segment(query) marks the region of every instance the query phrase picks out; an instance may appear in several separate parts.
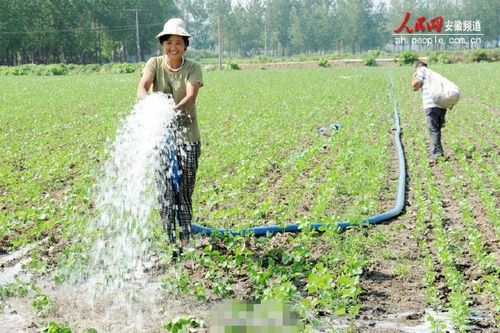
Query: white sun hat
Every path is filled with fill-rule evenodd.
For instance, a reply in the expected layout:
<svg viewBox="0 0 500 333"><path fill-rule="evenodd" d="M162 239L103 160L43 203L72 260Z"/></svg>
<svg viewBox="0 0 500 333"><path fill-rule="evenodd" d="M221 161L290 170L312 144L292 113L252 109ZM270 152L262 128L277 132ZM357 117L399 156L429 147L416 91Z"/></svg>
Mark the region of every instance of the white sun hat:
<svg viewBox="0 0 500 333"><path fill-rule="evenodd" d="M179 18L173 18L168 20L165 24L163 29L160 33L156 35L157 40L158 39L162 36L167 35L176 35L190 37L192 36L187 32L185 28L185 24L183 20Z"/></svg>

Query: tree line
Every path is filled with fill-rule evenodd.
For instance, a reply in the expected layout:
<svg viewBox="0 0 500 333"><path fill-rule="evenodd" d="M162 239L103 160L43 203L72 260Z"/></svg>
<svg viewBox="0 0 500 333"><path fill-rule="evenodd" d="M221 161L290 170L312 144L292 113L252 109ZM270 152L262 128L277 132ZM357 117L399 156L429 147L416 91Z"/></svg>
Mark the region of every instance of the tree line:
<svg viewBox="0 0 500 333"><path fill-rule="evenodd" d="M411 15L407 24L411 29L416 23L418 17L426 16L427 21L440 15L447 22L463 21L480 23L481 40L489 42L493 47L498 45L498 21L500 5L496 0L431 0L427 1L395 0L382 1L368 0L251 0L241 1L219 0L48 0L0 0L0 64L7 65L23 63L97 63L123 61L139 61L159 52L158 44L153 38L162 28L164 22L171 17L181 17L186 21L188 30L192 35L191 50L206 51L210 54L223 50L225 54L244 57L262 54L269 56L283 56L313 52L361 52L373 49L381 49L394 42L393 31L402 24L408 11Z"/></svg>
<svg viewBox="0 0 500 333"><path fill-rule="evenodd" d="M114 61L137 60L137 50L140 50L140 58L151 52L156 46L152 37L161 30L166 17L179 15L179 11L173 1L157 0L27 0L23 1L13 0L0 0L0 64L7 65L27 63L73 63L77 64L100 63ZM139 34L137 39L137 25Z"/></svg>

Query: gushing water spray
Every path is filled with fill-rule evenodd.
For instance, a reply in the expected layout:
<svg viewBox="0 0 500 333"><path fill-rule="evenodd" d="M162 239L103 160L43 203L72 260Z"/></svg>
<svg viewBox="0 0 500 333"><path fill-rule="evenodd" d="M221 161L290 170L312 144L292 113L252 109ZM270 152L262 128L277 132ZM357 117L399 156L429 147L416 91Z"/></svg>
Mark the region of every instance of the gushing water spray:
<svg viewBox="0 0 500 333"><path fill-rule="evenodd" d="M72 316L82 317L89 319L86 324L104 332L146 332L157 331L164 315L162 311L165 301L162 296L161 285L145 274L145 270L154 263L152 253L156 251L153 247L155 223L151 216L157 203L157 188L161 188L180 175L176 159L172 155L172 149L177 156L183 156L184 136L180 131L182 119L181 113L173 110L174 100L165 94L155 93L138 102L131 113L118 129L115 141L109 148L109 158L103 166L94 188L95 215L89 223L87 243L91 247L87 259L67 266L73 271L70 275L71 284L66 285L52 295L64 309L73 309L65 312L73 322ZM168 311L172 313L186 308L182 300L169 299ZM166 163L170 163L169 167L165 168Z"/></svg>
<svg viewBox="0 0 500 333"><path fill-rule="evenodd" d="M97 214L89 226L91 234L97 237L90 256L90 265L87 271L89 283L94 284L96 289L115 290L121 287L125 282L143 278L145 264L148 260L152 237L151 212L156 204L155 173L159 163L166 163L158 159L160 147L165 147L166 140L172 140L168 136L174 133L176 113L172 108L174 104L173 99L164 94L158 93L149 96L136 104L133 111L118 130L116 139L110 150L110 157L104 165L102 175L96 184L95 193L95 206Z"/></svg>

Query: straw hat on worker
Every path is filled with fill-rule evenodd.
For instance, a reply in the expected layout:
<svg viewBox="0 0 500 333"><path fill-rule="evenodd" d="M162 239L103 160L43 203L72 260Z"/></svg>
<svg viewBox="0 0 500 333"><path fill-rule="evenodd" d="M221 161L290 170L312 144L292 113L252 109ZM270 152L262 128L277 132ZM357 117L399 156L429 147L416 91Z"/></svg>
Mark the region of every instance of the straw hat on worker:
<svg viewBox="0 0 500 333"><path fill-rule="evenodd" d="M180 36L191 37L191 36L187 31L185 28L185 24L183 20L179 18L172 18L167 21L164 26L163 30L155 36L159 41L161 37L167 35L176 35Z"/></svg>

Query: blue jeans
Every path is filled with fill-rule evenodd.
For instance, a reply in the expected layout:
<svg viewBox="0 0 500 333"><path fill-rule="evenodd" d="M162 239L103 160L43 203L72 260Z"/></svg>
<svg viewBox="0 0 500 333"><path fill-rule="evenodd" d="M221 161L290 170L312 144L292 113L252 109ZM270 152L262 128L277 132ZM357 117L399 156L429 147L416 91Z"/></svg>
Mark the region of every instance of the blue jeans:
<svg viewBox="0 0 500 333"><path fill-rule="evenodd" d="M444 126L445 123L446 109L439 108L435 107L436 108L429 108L424 110L426 117L429 132L431 139L429 150L430 155L431 159L436 159L444 154L442 145L441 140L441 130Z"/></svg>

